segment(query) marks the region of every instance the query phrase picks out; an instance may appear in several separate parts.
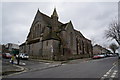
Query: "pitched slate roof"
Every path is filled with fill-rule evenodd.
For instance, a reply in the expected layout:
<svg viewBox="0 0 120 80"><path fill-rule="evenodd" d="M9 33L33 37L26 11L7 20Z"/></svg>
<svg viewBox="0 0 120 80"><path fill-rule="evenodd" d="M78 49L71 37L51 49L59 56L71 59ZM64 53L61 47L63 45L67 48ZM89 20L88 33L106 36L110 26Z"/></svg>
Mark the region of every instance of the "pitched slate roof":
<svg viewBox="0 0 120 80"><path fill-rule="evenodd" d="M60 39L56 32L50 32L48 35L44 36L43 37L43 41L47 40L51 40L52 39L60 41Z"/></svg>
<svg viewBox="0 0 120 80"><path fill-rule="evenodd" d="M51 19L52 21L51 17L50 17L46 15L41 12L38 13L41 14L42 17L45 22L50 25L51 23ZM64 24L59 21L58 22L58 26L62 26L60 25Z"/></svg>
<svg viewBox="0 0 120 80"><path fill-rule="evenodd" d="M83 37L84 39L84 37L81 32L74 29L76 35L80 36L78 37Z"/></svg>
<svg viewBox="0 0 120 80"><path fill-rule="evenodd" d="M39 8L36 14L33 22L31 27L35 25L35 23L37 23L40 19L41 18L49 25L51 25L51 19L52 21L51 17L50 17L43 13L39 11ZM59 21L58 22L58 26L62 26L60 25L64 24ZM30 33L29 31L27 38L28 36L29 38ZM56 14L55 11L54 14Z"/></svg>

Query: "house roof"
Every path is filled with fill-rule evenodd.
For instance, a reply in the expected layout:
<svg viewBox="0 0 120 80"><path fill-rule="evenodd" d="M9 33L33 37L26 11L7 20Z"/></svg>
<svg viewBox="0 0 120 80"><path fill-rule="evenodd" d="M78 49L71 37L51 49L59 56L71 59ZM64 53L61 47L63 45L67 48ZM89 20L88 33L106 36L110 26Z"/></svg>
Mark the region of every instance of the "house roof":
<svg viewBox="0 0 120 80"><path fill-rule="evenodd" d="M76 35L80 35L79 36L84 38L84 37L81 32L74 29Z"/></svg>
<svg viewBox="0 0 120 80"><path fill-rule="evenodd" d="M59 35L58 37L56 32L50 32L48 35L44 36L43 37L43 41L48 40L54 39L55 40L59 40L60 41Z"/></svg>
<svg viewBox="0 0 120 80"><path fill-rule="evenodd" d="M25 42L20 45L18 46L24 46L25 44Z"/></svg>
<svg viewBox="0 0 120 80"><path fill-rule="evenodd" d="M43 13L39 11L39 8L36 14L33 22L32 25L33 27L40 19L41 18L47 23L45 24L51 25L51 19L52 21L51 17L50 17ZM58 22L58 26L62 26L60 25L64 24L59 21ZM54 15L58 16L56 10L52 13L54 13ZM29 38L30 33L29 31L27 38L28 36Z"/></svg>
<svg viewBox="0 0 120 80"><path fill-rule="evenodd" d="M68 23L64 23L66 24L62 24L59 28L61 31L65 31L65 29Z"/></svg>

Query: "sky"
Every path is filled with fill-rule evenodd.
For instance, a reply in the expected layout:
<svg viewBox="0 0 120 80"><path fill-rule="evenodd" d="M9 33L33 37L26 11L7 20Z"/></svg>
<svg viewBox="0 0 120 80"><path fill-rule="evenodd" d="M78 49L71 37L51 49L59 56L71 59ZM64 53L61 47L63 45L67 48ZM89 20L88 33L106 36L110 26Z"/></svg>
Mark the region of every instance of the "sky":
<svg viewBox="0 0 120 80"><path fill-rule="evenodd" d="M51 16L52 13L54 9L55 6L59 17L59 21L63 23L66 23L70 21L71 20L74 27L74 29L75 29L79 31L87 38L91 40L95 43L99 44L105 47L108 47L109 44L116 41L107 40L105 37L105 30L108 29L110 23L114 21L118 16L118 4L117 0L114 2L110 0L110 2L94 2L96 1L88 2L77 1L75 2L59 1L50 1L32 2L17 2L11 1L13 2L9 2L6 0L2 2L2 5L0 2L0 9L2 9L2 13L0 13L1 16L2 14L2 17L0 16L2 22L0 24L2 26L0 30L2 37L1 43L5 44L8 43L13 43L20 44L24 42L25 42L26 39L29 32L30 28L35 16L38 9L43 13L49 16Z"/></svg>

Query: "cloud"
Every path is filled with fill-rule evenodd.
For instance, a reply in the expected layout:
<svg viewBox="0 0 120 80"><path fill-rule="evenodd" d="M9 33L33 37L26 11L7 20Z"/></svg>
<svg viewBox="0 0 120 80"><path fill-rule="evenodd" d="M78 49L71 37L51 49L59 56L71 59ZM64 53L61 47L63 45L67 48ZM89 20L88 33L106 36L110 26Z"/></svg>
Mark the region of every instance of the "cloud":
<svg viewBox="0 0 120 80"><path fill-rule="evenodd" d="M54 7L56 6L59 17L59 21L63 22L64 23L68 22L71 20L74 26L74 28L82 32L82 33L86 38L90 39L94 38L96 41L96 43L98 43L102 45L104 44L108 45L110 42L107 43L106 39L102 37L104 37L104 30L108 27L110 22L118 15L117 2L63 2L65 1L60 2L56 2L52 1L54 2L19 2L21 3L15 2L11 2L3 3L2 8L3 17L2 18L2 32L3 36L2 41L4 43L12 42L13 43L18 43L18 41L22 43L23 42L25 41L34 18L38 8L39 8L40 11L49 16L51 15Z"/></svg>

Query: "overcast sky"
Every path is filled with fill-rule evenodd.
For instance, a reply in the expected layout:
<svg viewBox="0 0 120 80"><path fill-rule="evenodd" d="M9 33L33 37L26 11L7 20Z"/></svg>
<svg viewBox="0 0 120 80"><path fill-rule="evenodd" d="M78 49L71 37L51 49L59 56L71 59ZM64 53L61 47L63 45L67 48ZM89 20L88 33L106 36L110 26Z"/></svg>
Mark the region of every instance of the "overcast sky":
<svg viewBox="0 0 120 80"><path fill-rule="evenodd" d="M118 3L116 2L65 2L63 1L59 2L55 2L51 1L53 2L8 2L2 3L2 43L6 44L7 43L17 43L22 44L21 43L25 42L27 36L32 23L36 13L38 9L43 13L49 16L51 16L52 13L54 9L54 7L56 7L58 15L59 15L59 21L66 23L70 21L71 20L73 24L75 29L79 31L87 38L95 41L95 43L97 43L103 46L107 46L108 45L112 42L115 42L113 41L109 41L104 37L104 33L105 31L108 27L110 23L118 17Z"/></svg>

